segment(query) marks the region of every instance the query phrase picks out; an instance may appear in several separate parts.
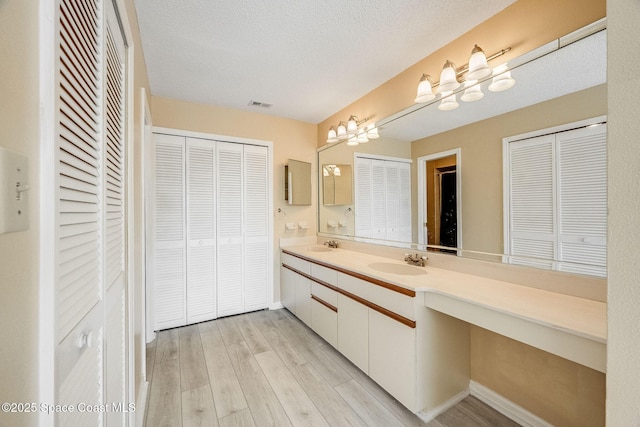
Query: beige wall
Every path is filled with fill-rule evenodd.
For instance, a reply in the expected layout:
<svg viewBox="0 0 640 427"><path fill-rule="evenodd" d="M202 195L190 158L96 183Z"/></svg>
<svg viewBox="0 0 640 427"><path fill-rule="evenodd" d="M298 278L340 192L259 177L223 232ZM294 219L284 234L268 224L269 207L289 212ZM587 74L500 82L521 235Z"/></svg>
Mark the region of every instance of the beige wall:
<svg viewBox="0 0 640 427"><path fill-rule="evenodd" d="M548 422L557 426L593 427L605 425L605 374L591 369L519 342L472 325L471 330L471 379L504 396Z"/></svg>
<svg viewBox="0 0 640 427"><path fill-rule="evenodd" d="M361 118L370 117L375 121L396 113L412 105L415 97L418 82L423 73L430 73L437 82L443 63L448 59L459 65L467 63L471 50L476 43L490 54L506 47L513 47L510 52L498 60L498 64L520 55L593 22L605 16L605 0L519 0L496 15L402 72L395 77L340 111L329 117L318 125L318 146L325 145L329 128L353 114Z"/></svg>
<svg viewBox="0 0 640 427"><path fill-rule="evenodd" d="M154 126L208 133L219 135L265 140L273 142L273 197L274 219L274 301L280 301L279 276L279 261L278 240L282 237L295 237L314 236L317 230L316 209L317 194L316 125L267 115L201 104L192 103L154 96L152 102L153 122ZM286 205L284 199L284 165L289 158L312 163L312 206L296 206ZM305 230L285 230L285 222L299 222L304 220L310 227ZM285 214L274 214L280 208Z"/></svg>
<svg viewBox="0 0 640 427"><path fill-rule="evenodd" d="M640 192L638 186L640 179L640 109L638 100L640 96L640 61L637 55L629 52L640 52L640 41L637 36L640 19L640 3L636 0L614 0L607 2L608 24L608 82L609 86L608 159L608 195L609 219L608 242L608 302L607 426L640 426L640 333L640 264L638 260L638 243L640 239L640 222L637 217L640 210Z"/></svg>
<svg viewBox="0 0 640 427"><path fill-rule="evenodd" d="M461 147L462 211L462 234L463 248L467 250L503 254L503 213L502 138L603 115L607 113L607 94L606 85L601 85L512 112L465 126L427 138L412 143L412 157L414 161L419 157ZM414 212L413 217L416 222L418 201L415 193L412 202ZM417 188L417 176L414 170L412 188ZM418 230L415 222L413 229Z"/></svg>
<svg viewBox="0 0 640 427"><path fill-rule="evenodd" d="M36 400L38 395L38 317L39 261L39 178L39 81L38 64L39 38L38 1L0 0L0 53L0 146L28 156L29 182L32 188L28 193L29 213L29 230L0 235L0 372L0 402L30 402ZM36 415L23 414L19 415L0 412L0 426L38 425Z"/></svg>

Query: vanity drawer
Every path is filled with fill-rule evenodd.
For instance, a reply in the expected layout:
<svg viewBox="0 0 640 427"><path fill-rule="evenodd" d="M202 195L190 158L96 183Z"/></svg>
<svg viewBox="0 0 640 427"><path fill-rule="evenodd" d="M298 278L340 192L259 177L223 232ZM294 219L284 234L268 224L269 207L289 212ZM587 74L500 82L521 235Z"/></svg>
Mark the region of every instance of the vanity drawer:
<svg viewBox="0 0 640 427"><path fill-rule="evenodd" d="M316 264L311 264L311 275L315 278L332 285L337 286L337 278L338 272L335 270Z"/></svg>
<svg viewBox="0 0 640 427"><path fill-rule="evenodd" d="M281 263L293 268L299 271L308 275L310 274L311 266L310 262L291 255L285 253L281 253Z"/></svg>
<svg viewBox="0 0 640 427"><path fill-rule="evenodd" d="M313 281L311 281L311 294L316 296L326 302L332 305L337 307L337 292Z"/></svg>
<svg viewBox="0 0 640 427"><path fill-rule="evenodd" d="M356 295L372 303L387 309L408 319L415 320L415 298L364 280L342 273L338 273L338 282L339 288Z"/></svg>

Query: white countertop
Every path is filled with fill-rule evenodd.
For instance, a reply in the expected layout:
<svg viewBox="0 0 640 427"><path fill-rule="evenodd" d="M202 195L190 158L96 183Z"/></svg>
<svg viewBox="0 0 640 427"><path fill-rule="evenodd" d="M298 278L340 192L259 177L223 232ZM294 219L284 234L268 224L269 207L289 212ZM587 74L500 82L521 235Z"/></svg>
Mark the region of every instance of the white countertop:
<svg viewBox="0 0 640 427"><path fill-rule="evenodd" d="M340 248L325 252L321 252L310 250L320 245L283 246L285 250L338 267L350 270L375 278L380 279L417 292L425 292L425 305L486 328L494 329L480 321L474 322L475 317L459 311L465 307L479 308L485 313L502 316L494 319L492 324L497 325L495 329L502 329L501 324L511 318L520 320L604 345L607 338L607 307L605 303L543 290L535 288L429 266L416 268L424 269L427 274L421 275L401 275L382 272L372 269L369 265L376 262L407 264L402 261ZM598 362L596 369L603 371L604 355L601 355L602 361ZM434 301L432 306L429 302L430 298ZM448 307L452 307L449 314Z"/></svg>

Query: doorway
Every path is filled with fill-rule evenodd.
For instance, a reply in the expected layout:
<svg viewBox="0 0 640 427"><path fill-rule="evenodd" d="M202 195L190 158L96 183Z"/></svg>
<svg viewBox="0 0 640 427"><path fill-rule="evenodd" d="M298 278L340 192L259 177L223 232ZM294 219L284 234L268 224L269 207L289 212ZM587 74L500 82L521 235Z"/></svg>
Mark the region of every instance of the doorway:
<svg viewBox="0 0 640 427"><path fill-rule="evenodd" d="M418 158L418 184L419 198L418 219L419 223L418 240L423 249L428 250L454 252L461 247L461 208L460 149L458 148ZM450 251L446 248L455 248Z"/></svg>

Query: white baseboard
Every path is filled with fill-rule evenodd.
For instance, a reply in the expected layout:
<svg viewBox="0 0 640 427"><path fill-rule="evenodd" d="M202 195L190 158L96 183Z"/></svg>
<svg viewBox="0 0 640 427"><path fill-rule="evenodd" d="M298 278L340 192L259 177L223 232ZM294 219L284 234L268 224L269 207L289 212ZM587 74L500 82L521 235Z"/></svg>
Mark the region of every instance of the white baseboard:
<svg viewBox="0 0 640 427"><path fill-rule="evenodd" d="M490 389L474 381L470 381L470 394L509 418L523 426L538 427L553 427L552 425L539 417L513 402L509 400Z"/></svg>
<svg viewBox="0 0 640 427"><path fill-rule="evenodd" d="M269 305L268 309L271 310L275 310L284 308L284 307L281 302L276 302Z"/></svg>
<svg viewBox="0 0 640 427"><path fill-rule="evenodd" d="M433 420L439 415L443 413L449 409L454 406L465 398L470 394L470 390L468 388L455 395L440 405L428 411L422 411L415 414L424 421L428 423Z"/></svg>
<svg viewBox="0 0 640 427"><path fill-rule="evenodd" d="M149 381L145 381L140 385L139 394L136 402L135 421L135 427L143 427L144 423L144 419L146 411L146 407L147 399L149 388Z"/></svg>

